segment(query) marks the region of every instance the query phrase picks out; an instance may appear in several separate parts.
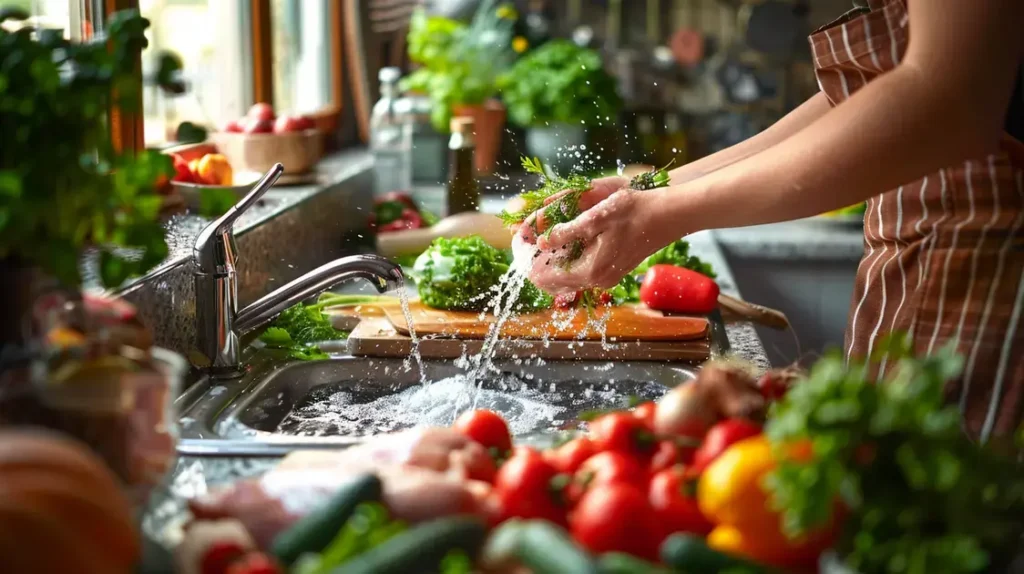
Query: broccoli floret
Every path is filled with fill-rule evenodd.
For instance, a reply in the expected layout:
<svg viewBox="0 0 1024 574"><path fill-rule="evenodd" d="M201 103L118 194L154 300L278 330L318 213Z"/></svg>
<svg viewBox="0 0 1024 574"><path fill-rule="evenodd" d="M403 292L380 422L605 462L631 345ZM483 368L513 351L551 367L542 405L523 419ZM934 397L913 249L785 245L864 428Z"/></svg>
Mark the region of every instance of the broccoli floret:
<svg viewBox="0 0 1024 574"><path fill-rule="evenodd" d="M502 276L508 271L511 261L509 254L490 245L478 236L456 238L438 238L415 261L413 272L421 302L430 307L445 310L468 311L482 311L497 292L494 287L498 285ZM514 309L521 312L543 309L551 305L552 299L527 280L520 293Z"/></svg>

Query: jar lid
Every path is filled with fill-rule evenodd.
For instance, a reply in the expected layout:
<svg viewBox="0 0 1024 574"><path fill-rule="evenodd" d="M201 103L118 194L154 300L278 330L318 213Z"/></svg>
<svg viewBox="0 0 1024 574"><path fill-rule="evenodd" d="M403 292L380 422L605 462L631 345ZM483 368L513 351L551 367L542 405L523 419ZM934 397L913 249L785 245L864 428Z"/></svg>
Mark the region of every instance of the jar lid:
<svg viewBox="0 0 1024 574"><path fill-rule="evenodd" d="M450 130L452 133L469 134L474 131L475 124L473 118L469 117L453 117L450 122Z"/></svg>

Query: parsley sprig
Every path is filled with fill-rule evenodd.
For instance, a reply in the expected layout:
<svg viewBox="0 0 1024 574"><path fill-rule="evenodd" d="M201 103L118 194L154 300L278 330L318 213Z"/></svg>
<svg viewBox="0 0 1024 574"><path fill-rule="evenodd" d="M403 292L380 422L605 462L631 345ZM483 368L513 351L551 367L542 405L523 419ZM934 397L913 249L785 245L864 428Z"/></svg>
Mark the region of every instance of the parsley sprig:
<svg viewBox="0 0 1024 574"><path fill-rule="evenodd" d="M848 511L836 549L850 567L859 572L922 574L940 572L953 574L992 571L1019 550L1024 512L1024 474L1020 464L989 446L978 446L963 433L958 408L946 404L943 391L946 382L960 376L963 361L950 347L923 359L913 355L907 337L894 333L871 360L846 363L837 354L821 360L772 410L765 432L783 454L796 443L811 444L811 457L785 457L765 482L783 518L783 526L789 535L800 535L828 523L839 499ZM886 362L887 381L877 384L870 378L871 366Z"/></svg>

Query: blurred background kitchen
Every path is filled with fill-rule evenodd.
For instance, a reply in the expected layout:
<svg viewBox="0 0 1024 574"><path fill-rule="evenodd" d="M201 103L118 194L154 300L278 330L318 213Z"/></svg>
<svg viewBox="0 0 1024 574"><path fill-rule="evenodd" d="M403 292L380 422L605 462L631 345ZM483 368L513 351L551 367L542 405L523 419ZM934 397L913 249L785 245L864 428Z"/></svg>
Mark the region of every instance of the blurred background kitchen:
<svg viewBox="0 0 1024 574"><path fill-rule="evenodd" d="M466 116L474 118L475 166L484 209L521 189L520 155L537 156L558 170L577 169L596 176L627 165L680 165L744 140L772 123L817 90L806 35L851 8L851 0L531 0L512 2L461 0L1 0L0 5L26 8L42 22L76 39L92 35L113 2L117 9L136 8L152 22L142 62L144 75L157 69L157 52L170 51L181 58L189 90L176 97L145 87L141 131L130 136L150 148L204 140L219 131L261 132L272 128L246 117L253 103L270 103L277 114L308 117L325 134L325 155L368 146L378 159L378 192L414 188L418 194L443 196L447 173L450 118ZM862 251L862 209L853 209L800 222L715 232L745 298L787 312L797 336L765 330L759 333L774 364L784 364L841 343L857 263Z"/></svg>

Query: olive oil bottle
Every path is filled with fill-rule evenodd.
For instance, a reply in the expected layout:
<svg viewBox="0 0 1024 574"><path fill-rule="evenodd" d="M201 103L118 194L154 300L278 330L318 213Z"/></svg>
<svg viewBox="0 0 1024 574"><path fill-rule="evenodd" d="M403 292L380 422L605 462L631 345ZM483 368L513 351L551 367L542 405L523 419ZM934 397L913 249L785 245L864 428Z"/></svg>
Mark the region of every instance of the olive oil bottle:
<svg viewBox="0 0 1024 574"><path fill-rule="evenodd" d="M475 150L474 131L474 122L472 118L464 117L455 117L450 122L451 136L449 142L449 153L450 163L447 190L447 216L469 211L477 211L479 204L479 191L474 169L474 154Z"/></svg>

